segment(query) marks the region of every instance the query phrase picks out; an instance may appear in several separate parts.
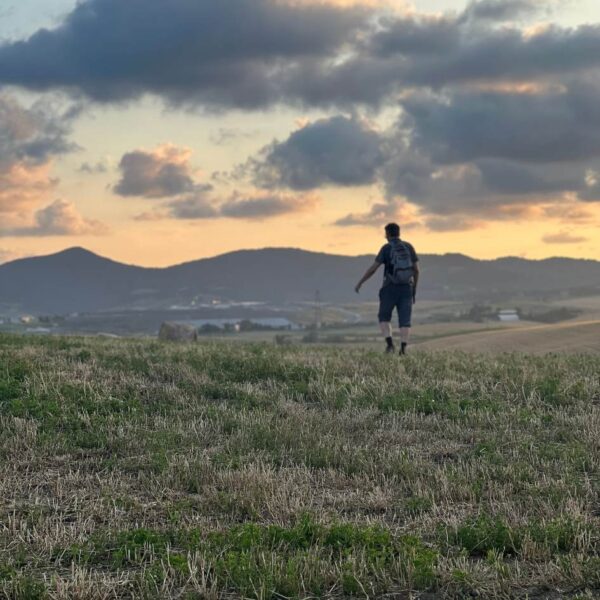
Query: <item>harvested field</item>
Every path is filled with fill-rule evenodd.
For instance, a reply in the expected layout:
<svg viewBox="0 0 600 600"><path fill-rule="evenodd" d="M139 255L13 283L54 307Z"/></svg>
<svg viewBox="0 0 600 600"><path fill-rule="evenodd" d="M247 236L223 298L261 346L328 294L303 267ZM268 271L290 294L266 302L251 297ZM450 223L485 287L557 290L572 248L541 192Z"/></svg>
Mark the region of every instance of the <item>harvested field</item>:
<svg viewBox="0 0 600 600"><path fill-rule="evenodd" d="M307 347L278 348L268 344L168 344L140 341L4 336L0 338L0 597L9 599L202 598L594 598L600 593L600 363L598 355L490 355L416 352L404 358L359 350Z"/></svg>
<svg viewBox="0 0 600 600"><path fill-rule="evenodd" d="M570 353L600 353L600 320L577 320L548 325L524 325L491 331L469 333L458 335L451 335L421 343L418 347L422 350L456 350L470 352L512 352L516 350L531 353L544 354L549 352Z"/></svg>

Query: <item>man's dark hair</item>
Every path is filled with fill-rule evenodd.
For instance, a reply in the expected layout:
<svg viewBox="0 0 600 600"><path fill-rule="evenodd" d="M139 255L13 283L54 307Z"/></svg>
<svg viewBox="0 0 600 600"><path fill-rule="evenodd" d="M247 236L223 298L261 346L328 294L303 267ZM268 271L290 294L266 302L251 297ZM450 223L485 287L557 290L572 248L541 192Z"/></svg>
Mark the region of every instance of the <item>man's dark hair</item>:
<svg viewBox="0 0 600 600"><path fill-rule="evenodd" d="M385 226L385 233L391 237L395 238L400 236L400 227L398 224L394 223L389 223L389 224Z"/></svg>

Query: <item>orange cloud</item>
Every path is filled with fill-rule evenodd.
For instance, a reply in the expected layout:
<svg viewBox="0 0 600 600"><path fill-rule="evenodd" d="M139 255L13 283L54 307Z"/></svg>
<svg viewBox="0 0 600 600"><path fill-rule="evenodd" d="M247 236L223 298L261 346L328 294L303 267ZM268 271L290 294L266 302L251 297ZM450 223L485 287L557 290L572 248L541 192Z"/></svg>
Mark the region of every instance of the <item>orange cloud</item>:
<svg viewBox="0 0 600 600"><path fill-rule="evenodd" d="M121 180L113 187L116 194L123 196L134 196L150 198L170 197L194 191L196 184L194 180L194 172L189 163L193 151L186 147L180 147L167 143L159 146L153 150L148 151L139 149L124 154L119 165L121 172Z"/></svg>
<svg viewBox="0 0 600 600"><path fill-rule="evenodd" d="M575 235L568 231L560 231L560 232L545 235L542 239L544 243L549 244L572 244L581 243L587 241L586 237Z"/></svg>
<svg viewBox="0 0 600 600"><path fill-rule="evenodd" d="M314 209L320 201L316 195L312 194L294 195L282 193L257 192L249 194L235 194L228 200L220 206L219 214L224 217L251 220L262 220L292 213L308 212Z"/></svg>
<svg viewBox="0 0 600 600"><path fill-rule="evenodd" d="M569 223L576 223L580 224L592 222L595 214L586 207L582 206L575 202L568 202L570 203L545 206L543 209L545 216L549 218L558 219L562 222Z"/></svg>
<svg viewBox="0 0 600 600"><path fill-rule="evenodd" d="M6 221L0 229L0 234L9 237L36 237L90 235L102 235L108 233L108 227L96 219L87 219L80 214L73 203L63 200L58 200L38 210L28 219L12 227Z"/></svg>
<svg viewBox="0 0 600 600"><path fill-rule="evenodd" d="M57 181L50 176L50 163L39 165L32 165L21 162L16 162L5 167L0 173L0 210L3 220L9 219L13 216L21 215L40 202L56 185Z"/></svg>

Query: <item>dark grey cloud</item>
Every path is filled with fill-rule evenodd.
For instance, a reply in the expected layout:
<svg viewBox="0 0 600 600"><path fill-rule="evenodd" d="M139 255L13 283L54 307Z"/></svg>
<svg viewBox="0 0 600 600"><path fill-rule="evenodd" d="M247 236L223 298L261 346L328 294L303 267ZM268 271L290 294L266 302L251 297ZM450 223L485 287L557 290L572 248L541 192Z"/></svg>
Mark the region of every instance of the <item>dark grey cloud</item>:
<svg viewBox="0 0 600 600"><path fill-rule="evenodd" d="M367 40L366 53L379 58L401 55L421 59L434 58L445 53L459 50L461 43L461 29L455 16L407 16L401 17L389 18L383 21L381 29Z"/></svg>
<svg viewBox="0 0 600 600"><path fill-rule="evenodd" d="M494 92L459 91L439 96L414 96L402 102L407 115L407 125L412 129L414 146L428 152L436 162L450 164L485 158L493 158L540 163L583 160L600 156L600 103L596 101L600 93L600 86L586 81L572 81L566 90L548 90L530 94Z"/></svg>
<svg viewBox="0 0 600 600"><path fill-rule="evenodd" d="M541 9L541 4L539 0L476 0L468 5L462 16L463 20L466 19L488 21L502 21L509 20L534 13Z"/></svg>
<svg viewBox="0 0 600 600"><path fill-rule="evenodd" d="M336 116L329 119L323 119L307 125L290 135L288 139L282 142L274 142L262 151L262 155L259 159L253 160L246 166L256 184L265 188L284 187L296 190L307 190L329 185L348 186L357 186L370 184L375 181L378 168L382 165L384 158L381 136L358 119Z"/></svg>
<svg viewBox="0 0 600 600"><path fill-rule="evenodd" d="M313 57L331 57L345 44L352 41L358 28L365 26L368 13L364 8L341 8L328 5L287 4L276 0L203 0L194 2L187 0L86 0L78 4L59 27L52 30L42 29L28 39L0 46L0 82L21 85L30 89L43 90L58 87L74 89L98 101L119 101L138 97L148 92L162 96L175 103L201 103L210 105L255 108L277 100L282 94L279 77L295 61Z"/></svg>
<svg viewBox="0 0 600 600"><path fill-rule="evenodd" d="M295 213L307 210L313 207L316 202L316 198L309 196L290 196L278 194L267 194L263 195L247 197L236 195L221 205L220 210L220 215L224 217L252 220L261 220L285 214Z"/></svg>
<svg viewBox="0 0 600 600"><path fill-rule="evenodd" d="M317 201L316 197L310 196L293 196L285 194L269 193L259 193L252 195L245 195L236 193L223 202L208 195L197 195L178 199L168 203L166 213L146 213L137 216L136 220L154 220L158 218L170 218L186 220L199 220L223 218L230 218L244 220L263 220L286 214L296 213L308 210L314 207Z"/></svg>
<svg viewBox="0 0 600 600"><path fill-rule="evenodd" d="M453 21L446 17L435 19L400 19L374 35L371 40L372 53L393 77L397 84L407 86L421 86L437 89L444 86L468 83L533 80L544 80L552 76L571 76L600 66L600 25L585 25L570 30L553 25L532 35L515 26L492 28L477 23ZM428 51L423 51L428 35L433 40ZM364 62L365 57L361 56L355 63L359 69ZM444 43L435 41L437 35ZM416 28L420 34L413 34Z"/></svg>
<svg viewBox="0 0 600 600"><path fill-rule="evenodd" d="M51 158L76 150L77 146L68 139L72 123L72 108L60 112L53 103L39 101L26 108L13 97L7 94L0 94L0 169L19 163L31 166L40 165L48 162Z"/></svg>
<svg viewBox="0 0 600 600"><path fill-rule="evenodd" d="M218 217L219 213L213 204L210 198L202 194L198 194L175 200L168 203L168 216L176 219L195 220L210 219Z"/></svg>
<svg viewBox="0 0 600 600"><path fill-rule="evenodd" d="M249 221L260 221L283 215L302 212L313 209L318 201L316 197L307 195L293 196L288 194L268 193L242 194L236 192L225 201L209 195L197 194L172 200L165 205L165 210L152 211L139 214L133 218L137 221L154 221L166 219L179 219L189 221L216 219L237 219Z"/></svg>
<svg viewBox="0 0 600 600"><path fill-rule="evenodd" d="M471 4L463 13L436 17L417 15L390 17L383 8L341 7L324 4L287 3L276 0L173 0L167 4L161 0L86 0L78 4L57 29L41 29L28 39L0 45L0 83L15 84L34 90L67 89L101 102L119 102L152 93L175 105L254 109L280 102L345 107L361 104L380 106L408 86L438 87L467 82L534 79L568 75L600 66L600 25L588 25L570 29L553 26L532 34L515 25L494 26L499 22L537 8L541 3L522 0L483 0Z"/></svg>
<svg viewBox="0 0 600 600"><path fill-rule="evenodd" d="M389 159L381 171L387 199L406 198L420 207L424 214L440 217L463 215L467 224L470 218L502 219L527 216L526 210L518 208L543 202L560 204L573 197L582 201L600 201L600 189L597 166L600 155L600 124L599 85L587 78L574 78L561 88L543 88L525 93L510 90L491 92L470 90L410 95L402 101L404 112L388 150ZM432 229L451 228L454 218L432 219L427 223Z"/></svg>
<svg viewBox="0 0 600 600"><path fill-rule="evenodd" d="M581 189L583 182L583 174L570 166L558 165L553 169L543 165L530 165L504 159L486 159L476 159L474 163L481 175L482 184L487 191L508 196L517 195L515 196L550 194L561 193L565 191Z"/></svg>
<svg viewBox="0 0 600 600"><path fill-rule="evenodd" d="M391 158L381 171L388 199L404 197L415 203L426 213L432 215L463 215L493 219L516 218L527 214L525 210L519 213L518 208L533 204L552 203L559 205L573 200L593 202L600 201L599 159L600 155L600 86L588 78L573 78L561 88L543 88L525 93L510 90L493 92L470 90L409 96L403 100L404 113L397 128L402 137L390 151ZM430 225L439 229L439 223L431 220ZM454 223L451 218L443 227Z"/></svg>
<svg viewBox="0 0 600 600"><path fill-rule="evenodd" d="M126 153L122 158L119 164L121 179L113 188L115 193L121 196L133 196L151 198L159 198L172 197L197 191L198 187L194 180L189 161L191 151L167 144L150 151L138 150Z"/></svg>
<svg viewBox="0 0 600 600"><path fill-rule="evenodd" d="M517 162L495 159L483 159L452 165L438 165L431 163L428 171L425 167L421 172L406 171L401 159L397 164L393 158L383 171L385 191L390 202L398 198L406 198L418 206L426 213L438 215L462 214L490 218L504 219L508 216L519 217L516 207L532 204L562 202L568 193L575 195L584 188L584 173L579 165L559 164L527 166Z"/></svg>

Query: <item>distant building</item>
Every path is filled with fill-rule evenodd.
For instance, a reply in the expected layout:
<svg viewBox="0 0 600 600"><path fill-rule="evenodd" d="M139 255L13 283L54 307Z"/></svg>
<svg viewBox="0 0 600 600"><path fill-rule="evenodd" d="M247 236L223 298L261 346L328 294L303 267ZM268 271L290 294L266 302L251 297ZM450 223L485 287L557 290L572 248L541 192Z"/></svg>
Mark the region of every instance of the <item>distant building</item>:
<svg viewBox="0 0 600 600"><path fill-rule="evenodd" d="M47 328L43 327L34 327L32 328L28 328L27 327L26 332L32 334L47 334L51 333L51 330Z"/></svg>
<svg viewBox="0 0 600 600"><path fill-rule="evenodd" d="M178 321L178 322L191 325L199 329L206 325L218 327L220 329L225 329L227 325L235 331L240 331L240 322L246 321L258 326L262 326L275 329L288 330L301 330L300 326L286 318L278 317L265 317L263 318L252 318L248 319L234 318L212 319L201 319Z"/></svg>
<svg viewBox="0 0 600 600"><path fill-rule="evenodd" d="M19 320L20 320L20 323L25 324L31 324L36 322L37 321L36 317L35 317L31 315L22 315Z"/></svg>
<svg viewBox="0 0 600 600"><path fill-rule="evenodd" d="M516 322L521 321L517 310L513 309L503 309L498 312L498 317L501 322Z"/></svg>

